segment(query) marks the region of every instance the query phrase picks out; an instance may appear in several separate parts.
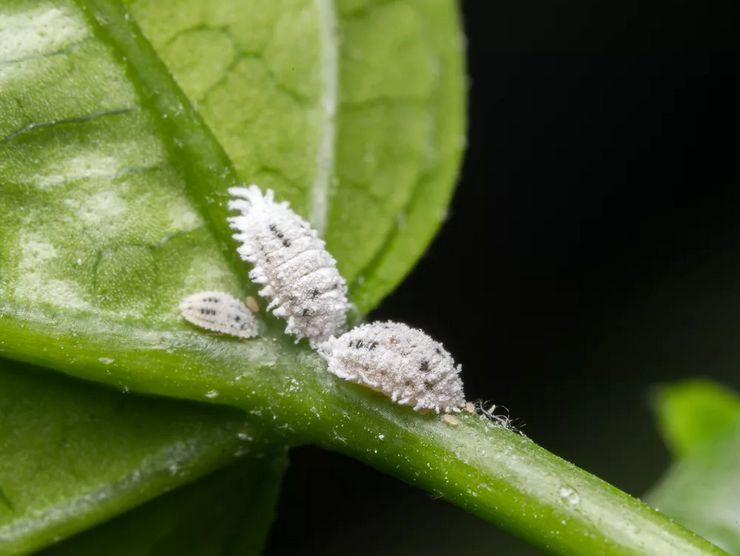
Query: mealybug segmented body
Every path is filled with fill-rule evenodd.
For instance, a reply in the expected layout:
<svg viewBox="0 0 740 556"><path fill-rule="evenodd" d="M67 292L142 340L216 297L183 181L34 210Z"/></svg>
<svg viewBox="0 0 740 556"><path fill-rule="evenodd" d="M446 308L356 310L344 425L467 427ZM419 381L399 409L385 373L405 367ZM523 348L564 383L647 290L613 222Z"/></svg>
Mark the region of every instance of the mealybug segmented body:
<svg viewBox="0 0 740 556"><path fill-rule="evenodd" d="M216 332L244 338L250 338L258 335L258 323L246 305L225 292L204 291L189 295L180 305L181 314L184 319L199 327Z"/></svg>
<svg viewBox="0 0 740 556"><path fill-rule="evenodd" d="M337 338L332 338L319 346L319 354L327 361L330 372L344 379L368 386L383 393L399 404L410 405L416 410L433 410L437 412L459 411L465 404L462 383L459 374L461 367L455 365L451 356L440 343L435 341L423 332L403 324L391 322L382 322L361 325Z"/></svg>
<svg viewBox="0 0 740 556"><path fill-rule="evenodd" d="M268 189L264 195L256 185L228 189L235 198L228 203L231 209L240 211L242 215L229 218L230 226L238 232L233 237L241 243L238 251L241 257L254 265L249 275L254 282L264 285L259 294L271 300L268 307L275 315L287 320L286 332L299 338L306 338L314 345L340 332L344 328L348 307L346 282L337 270L335 259L329 254L316 231L290 208L288 202L275 202L273 192Z"/></svg>

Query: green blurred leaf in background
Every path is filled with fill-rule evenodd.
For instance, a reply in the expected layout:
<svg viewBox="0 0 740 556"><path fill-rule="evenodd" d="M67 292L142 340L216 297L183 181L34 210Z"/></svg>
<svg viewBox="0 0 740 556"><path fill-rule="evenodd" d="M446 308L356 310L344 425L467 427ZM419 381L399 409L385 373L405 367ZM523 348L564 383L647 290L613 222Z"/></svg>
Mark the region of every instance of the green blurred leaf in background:
<svg viewBox="0 0 740 556"><path fill-rule="evenodd" d="M664 437L678 459L658 484L646 497L652 504L687 527L697 532L732 554L740 554L740 397L734 392L706 380L691 380L663 387L658 393L656 407Z"/></svg>

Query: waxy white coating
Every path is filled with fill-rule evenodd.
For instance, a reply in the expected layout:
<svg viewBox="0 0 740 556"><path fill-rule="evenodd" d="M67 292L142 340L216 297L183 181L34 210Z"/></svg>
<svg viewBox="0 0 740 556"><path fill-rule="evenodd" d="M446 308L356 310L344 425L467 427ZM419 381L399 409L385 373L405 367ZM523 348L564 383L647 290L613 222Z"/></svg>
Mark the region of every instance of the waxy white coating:
<svg viewBox="0 0 740 556"><path fill-rule="evenodd" d="M365 385L386 395L399 404L412 406L416 410L432 410L438 412L457 412L465 406L462 381L459 376L460 366L456 366L451 356L440 343L435 341L422 331L400 323L382 322L361 325L336 338L332 338L318 346L318 352L326 361L330 372L343 379Z"/></svg>
<svg viewBox="0 0 740 556"><path fill-rule="evenodd" d="M251 338L258 335L258 323L250 310L240 301L227 293L214 291L204 291L190 295L181 303L180 308L182 317L189 322L201 328L212 331L242 338Z"/></svg>
<svg viewBox="0 0 740 556"><path fill-rule="evenodd" d="M275 202L272 189L264 193L255 185L247 187L236 187L228 189L234 199L229 202L229 208L241 212L240 216L229 217L230 226L238 232L233 236L240 244L238 252L242 259L254 264L248 276L255 282L264 286L258 294L271 300L267 309L287 321L286 332L299 338L307 338L313 346L343 331L346 321L346 313L349 307L346 282L338 272L335 259L326 250L324 242L310 225L292 210L287 202Z"/></svg>

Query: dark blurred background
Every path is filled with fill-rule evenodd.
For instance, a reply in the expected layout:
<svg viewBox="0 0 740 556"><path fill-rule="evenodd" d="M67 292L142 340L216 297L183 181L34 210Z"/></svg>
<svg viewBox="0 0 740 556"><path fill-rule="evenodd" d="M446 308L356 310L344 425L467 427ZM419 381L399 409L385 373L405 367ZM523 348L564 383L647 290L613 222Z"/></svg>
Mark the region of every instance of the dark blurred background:
<svg viewBox="0 0 740 556"><path fill-rule="evenodd" d="M703 375L740 388L740 4L736 1L469 0L462 3L467 35L471 87L469 146L458 190L445 227L411 276L372 316L377 319L397 319L422 327L445 344L463 365L467 395L505 405L526 434L545 447L637 496L654 484L670 461L649 411L651 392L658 383ZM294 451L267 554L525 555L539 553L460 510L343 457L308 448Z"/></svg>

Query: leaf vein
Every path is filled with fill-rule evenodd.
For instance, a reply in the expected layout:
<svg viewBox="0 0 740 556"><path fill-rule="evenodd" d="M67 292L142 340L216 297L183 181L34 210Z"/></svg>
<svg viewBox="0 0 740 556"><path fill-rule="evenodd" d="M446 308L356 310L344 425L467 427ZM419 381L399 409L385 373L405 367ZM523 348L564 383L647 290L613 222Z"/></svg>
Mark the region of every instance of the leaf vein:
<svg viewBox="0 0 740 556"><path fill-rule="evenodd" d="M15 58L0 60L0 66L5 66L25 62L50 58L71 53L87 42L89 41L86 39L69 44L63 48L55 51L32 54L27 56L23 56Z"/></svg>
<svg viewBox="0 0 740 556"><path fill-rule="evenodd" d="M316 159L316 173L311 191L310 210L310 221L321 235L325 235L330 205L331 184L334 171L336 134L336 116L339 94L339 42L337 34L337 24L333 0L317 0L317 5L321 17L322 47L322 85L321 104L323 124L321 128L322 132Z"/></svg>
<svg viewBox="0 0 740 556"><path fill-rule="evenodd" d="M91 113L83 116L53 120L45 122L32 122L14 131L0 139L0 145L8 143L21 136L36 130L55 126L80 123L84 123L105 117L120 115L132 112L136 109L130 106L126 108L114 109Z"/></svg>

